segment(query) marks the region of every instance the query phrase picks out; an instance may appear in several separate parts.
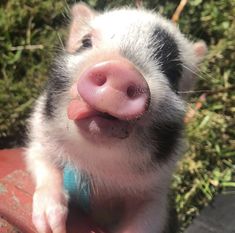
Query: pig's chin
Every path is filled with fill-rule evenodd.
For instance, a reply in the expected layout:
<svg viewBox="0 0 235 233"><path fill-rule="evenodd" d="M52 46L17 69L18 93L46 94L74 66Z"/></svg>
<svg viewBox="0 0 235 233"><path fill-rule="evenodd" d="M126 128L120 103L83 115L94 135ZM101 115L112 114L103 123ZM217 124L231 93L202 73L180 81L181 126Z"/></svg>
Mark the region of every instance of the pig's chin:
<svg viewBox="0 0 235 233"><path fill-rule="evenodd" d="M77 125L81 132L87 136L105 138L114 138L123 139L128 138L132 130L132 126L130 122L126 121L120 120L107 114L95 114L97 115L90 116L86 118L78 120L75 120L76 125Z"/></svg>

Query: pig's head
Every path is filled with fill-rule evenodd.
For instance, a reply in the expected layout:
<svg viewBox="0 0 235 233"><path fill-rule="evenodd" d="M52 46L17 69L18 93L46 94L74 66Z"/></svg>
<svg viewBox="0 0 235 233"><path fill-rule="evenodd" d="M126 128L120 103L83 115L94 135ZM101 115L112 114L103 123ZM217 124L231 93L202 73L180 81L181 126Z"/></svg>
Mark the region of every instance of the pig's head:
<svg viewBox="0 0 235 233"><path fill-rule="evenodd" d="M183 99L178 91L186 91L191 88L198 63L206 51L206 44L199 42L194 44L188 41L179 31L177 27L157 14L145 10L119 9L99 14L83 4L76 4L71 11L71 22L65 50L55 63L47 91L45 112L49 119L61 119L54 125L60 129L57 133L63 134L65 138L79 144L79 140L95 142L101 146L115 144L141 149L147 149L159 159L167 158L171 154L175 152L182 133L185 108Z"/></svg>

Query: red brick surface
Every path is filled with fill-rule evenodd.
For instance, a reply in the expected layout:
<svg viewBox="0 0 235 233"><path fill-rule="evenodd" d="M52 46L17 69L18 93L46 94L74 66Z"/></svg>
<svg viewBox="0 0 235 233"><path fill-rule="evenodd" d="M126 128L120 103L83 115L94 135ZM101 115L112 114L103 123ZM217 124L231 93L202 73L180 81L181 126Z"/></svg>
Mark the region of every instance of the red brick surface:
<svg viewBox="0 0 235 233"><path fill-rule="evenodd" d="M31 206L32 200L33 186L29 174L25 170L23 159L23 149L16 149L12 150L1 150L0 153L0 215L1 217L0 232L19 232L20 228L21 232L30 233L36 232L32 224L31 219Z"/></svg>
<svg viewBox="0 0 235 233"><path fill-rule="evenodd" d="M20 232L19 229L10 224L9 222L4 219L0 217L0 232L3 233L18 233Z"/></svg>
<svg viewBox="0 0 235 233"><path fill-rule="evenodd" d="M15 170L0 180L0 215L15 227L16 226L24 232L36 232L31 222L31 209L32 195L33 187L30 181L29 174L22 170ZM12 231L7 231L10 232Z"/></svg>
<svg viewBox="0 0 235 233"><path fill-rule="evenodd" d="M15 149L13 150L0 150L0 233L17 233L21 232L24 233L35 233L36 231L31 221L32 200L32 196L34 188L31 180L29 174L25 170L23 159L23 149ZM78 214L80 210L75 210L75 209L70 211L69 217L67 225L67 233L102 233L102 231L92 225L90 221L85 217Z"/></svg>
<svg viewBox="0 0 235 233"><path fill-rule="evenodd" d="M19 148L21 149L14 149L0 150L0 179L15 170L24 170L25 168L23 161L23 149Z"/></svg>

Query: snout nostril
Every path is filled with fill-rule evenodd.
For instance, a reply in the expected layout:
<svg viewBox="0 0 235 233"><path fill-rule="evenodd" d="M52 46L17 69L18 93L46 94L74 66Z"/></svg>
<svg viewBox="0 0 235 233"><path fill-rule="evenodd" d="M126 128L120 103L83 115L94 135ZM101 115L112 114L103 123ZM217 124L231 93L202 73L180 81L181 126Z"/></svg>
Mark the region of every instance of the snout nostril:
<svg viewBox="0 0 235 233"><path fill-rule="evenodd" d="M130 85L127 89L126 94L127 92L127 95L129 98L133 98L138 97L144 95L142 94L146 95L147 91L148 92L146 88L141 87L132 85Z"/></svg>
<svg viewBox="0 0 235 233"><path fill-rule="evenodd" d="M128 87L127 90L127 96L130 98L132 98L136 96L137 95L136 88L136 87L132 85Z"/></svg>
<svg viewBox="0 0 235 233"><path fill-rule="evenodd" d="M106 76L102 74L96 73L98 74L94 74L94 77L93 75L92 80L94 83L95 84L98 86L101 86L105 84L107 80Z"/></svg>

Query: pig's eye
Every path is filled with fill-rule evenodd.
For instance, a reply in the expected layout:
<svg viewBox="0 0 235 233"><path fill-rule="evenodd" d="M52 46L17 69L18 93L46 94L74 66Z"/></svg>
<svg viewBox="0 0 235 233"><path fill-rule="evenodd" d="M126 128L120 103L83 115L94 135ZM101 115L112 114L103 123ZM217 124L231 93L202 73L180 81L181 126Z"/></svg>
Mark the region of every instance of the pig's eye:
<svg viewBox="0 0 235 233"><path fill-rule="evenodd" d="M91 35L87 35L83 37L81 43L82 41L82 48L91 48L92 46Z"/></svg>
<svg viewBox="0 0 235 233"><path fill-rule="evenodd" d="M81 41L81 46L75 51L78 53L79 53L85 50L85 49L92 48L92 43L91 36L92 35L88 34L84 36Z"/></svg>

